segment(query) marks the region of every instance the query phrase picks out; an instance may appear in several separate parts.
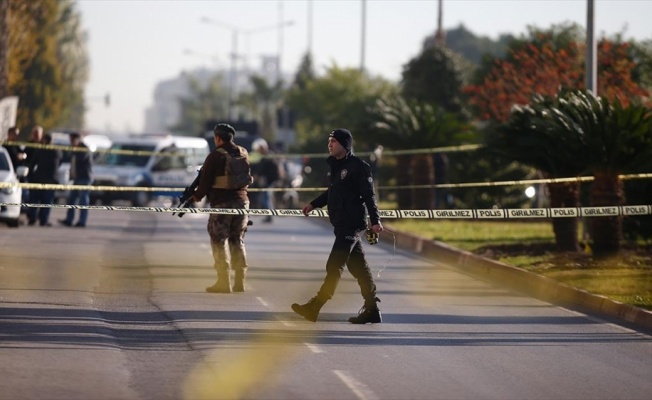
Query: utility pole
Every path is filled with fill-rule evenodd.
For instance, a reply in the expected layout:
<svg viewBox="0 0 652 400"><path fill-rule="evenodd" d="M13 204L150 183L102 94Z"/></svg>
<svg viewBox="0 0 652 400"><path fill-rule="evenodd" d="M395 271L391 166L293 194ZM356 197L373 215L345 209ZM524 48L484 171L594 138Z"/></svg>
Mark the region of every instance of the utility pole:
<svg viewBox="0 0 652 400"><path fill-rule="evenodd" d="M445 33L443 29L443 0L438 0L438 17L437 30L435 36L435 41L436 45L443 47L445 44Z"/></svg>
<svg viewBox="0 0 652 400"><path fill-rule="evenodd" d="M598 96L597 79L597 48L594 33L594 0L587 0L587 21L586 50L585 73L585 79L586 89L595 95ZM583 231L582 235L584 240L588 240L590 233L586 227L587 225L585 218L583 216L581 220Z"/></svg>
<svg viewBox="0 0 652 400"><path fill-rule="evenodd" d="M276 81L277 84L281 82L282 76L281 67L281 63L283 47L283 29L278 29L278 43L277 58ZM282 1L279 1L278 6L278 26L283 26L283 5Z"/></svg>
<svg viewBox="0 0 652 400"><path fill-rule="evenodd" d="M240 33L241 29L231 25L202 16L201 21L205 23L214 25L231 31L232 37L232 50L230 55L231 61L229 83L229 97L228 101L229 105L229 119L232 120L236 119L235 104L236 91L237 67L236 62L237 64L238 50L237 48L238 44L238 34Z"/></svg>
<svg viewBox="0 0 652 400"><path fill-rule="evenodd" d="M365 58L366 36L366 0L361 0L362 4L362 10L361 33L361 48L360 71L364 73L365 67Z"/></svg>
<svg viewBox="0 0 652 400"><path fill-rule="evenodd" d="M312 50L313 30L312 32L313 26L313 4L312 0L308 0L308 13L307 18L308 22L307 27L307 50L308 54L312 54Z"/></svg>
<svg viewBox="0 0 652 400"><path fill-rule="evenodd" d="M587 48L585 69L586 85L587 90L591 91L594 95L598 96L597 77L597 48L595 36L594 0L587 0L587 25L586 48Z"/></svg>

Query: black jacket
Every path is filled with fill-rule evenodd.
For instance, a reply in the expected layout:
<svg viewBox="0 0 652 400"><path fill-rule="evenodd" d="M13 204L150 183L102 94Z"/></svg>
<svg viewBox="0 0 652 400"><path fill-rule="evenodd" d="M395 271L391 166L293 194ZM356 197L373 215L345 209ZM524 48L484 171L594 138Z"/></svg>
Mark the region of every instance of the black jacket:
<svg viewBox="0 0 652 400"><path fill-rule="evenodd" d="M93 162L92 161L92 153L85 144L81 144L80 147L85 149L88 151L72 151L71 160L71 168L74 166L74 171L71 169L71 177L74 177L74 180L92 180L93 176L92 171Z"/></svg>
<svg viewBox="0 0 652 400"><path fill-rule="evenodd" d="M36 183L45 183L54 184L58 183L58 170L62 157L61 151L49 149L37 149L37 151L33 153L33 156L29 166L29 174L28 176L29 182Z"/></svg>
<svg viewBox="0 0 652 400"><path fill-rule="evenodd" d="M345 158L338 160L333 157L328 157L327 162L330 166L329 186L328 190L309 203L316 209L328 205L329 220L336 230L341 229L346 229L359 231L367 228L367 210L372 225L378 224L380 220L374 192L373 181L370 165L350 153Z"/></svg>
<svg viewBox="0 0 652 400"><path fill-rule="evenodd" d="M10 157L14 169L15 171L18 166L26 165L25 164L24 160L19 160L18 157L19 153L23 153L26 151L20 147L22 146L16 145L3 145L7 151Z"/></svg>

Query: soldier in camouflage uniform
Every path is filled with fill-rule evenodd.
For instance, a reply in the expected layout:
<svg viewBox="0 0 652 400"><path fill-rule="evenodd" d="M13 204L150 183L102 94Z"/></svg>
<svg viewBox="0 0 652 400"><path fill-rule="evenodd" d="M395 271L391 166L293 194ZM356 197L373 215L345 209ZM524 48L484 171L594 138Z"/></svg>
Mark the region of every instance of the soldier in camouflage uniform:
<svg viewBox="0 0 652 400"><path fill-rule="evenodd" d="M235 131L233 127L227 124L218 124L214 130L214 137L216 148L207 157L201 169L200 181L193 195L194 201L199 202L204 196L208 196L211 208L240 209L249 209L249 201L246 188L254 181L251 177L247 151L233 142ZM206 292L219 293L244 292L247 267L246 252L244 242L244 237L247 227L248 219L247 215L217 214L210 214L207 227L210 239L214 262L214 267L217 272L217 282L213 285L206 288ZM239 178L227 176L227 164L234 157L244 158ZM234 270L236 277L231 288L230 269ZM247 183L238 183L235 188L231 183L232 179Z"/></svg>

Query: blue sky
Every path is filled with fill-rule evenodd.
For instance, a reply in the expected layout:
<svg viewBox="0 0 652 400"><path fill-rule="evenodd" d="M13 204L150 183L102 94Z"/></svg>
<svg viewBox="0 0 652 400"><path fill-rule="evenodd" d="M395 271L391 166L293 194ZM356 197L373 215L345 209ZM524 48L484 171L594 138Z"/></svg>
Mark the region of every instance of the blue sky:
<svg viewBox="0 0 652 400"><path fill-rule="evenodd" d="M145 109L152 104L153 91L157 82L178 76L182 71L205 67L229 69L229 55L232 51L233 26L241 31L262 29L262 31L238 35L238 53L245 56L251 65L258 64L261 55L276 55L280 52L284 71L294 72L310 44L315 63L319 70L334 63L342 67L359 67L361 63L362 0L236 0L78 0L78 7L82 14L83 27L88 33L88 47L91 63L91 75L86 91L89 108L86 118L88 127L94 131L141 132L143 127ZM436 29L438 4L437 0L366 0L366 34L364 63L369 72L394 80L399 80L402 66L419 52L424 38ZM444 29L453 28L463 24L475 34L497 38L500 33L522 34L528 25L544 27L568 21L586 24L586 0L444 0ZM652 0L595 0L596 33L611 35L624 32L625 37L652 40ZM111 104L108 108L98 99L107 92L111 94ZM211 18L216 24L201 23L202 17ZM292 24L281 29L273 28L289 20Z"/></svg>

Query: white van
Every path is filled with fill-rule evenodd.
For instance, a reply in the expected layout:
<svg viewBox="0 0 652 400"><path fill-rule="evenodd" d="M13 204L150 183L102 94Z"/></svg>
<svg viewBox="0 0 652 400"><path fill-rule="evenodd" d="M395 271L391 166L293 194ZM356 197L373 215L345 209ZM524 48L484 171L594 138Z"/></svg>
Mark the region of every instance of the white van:
<svg viewBox="0 0 652 400"><path fill-rule="evenodd" d="M156 196L178 197L184 189L192 183L209 152L208 142L202 138L165 135L141 135L124 138L113 138L112 146L103 156L98 158L94 166L94 185L100 186L170 188L179 188L179 192L165 191L91 191L91 202L99 201L103 204L111 204L116 200L126 200L136 207L147 205Z"/></svg>

